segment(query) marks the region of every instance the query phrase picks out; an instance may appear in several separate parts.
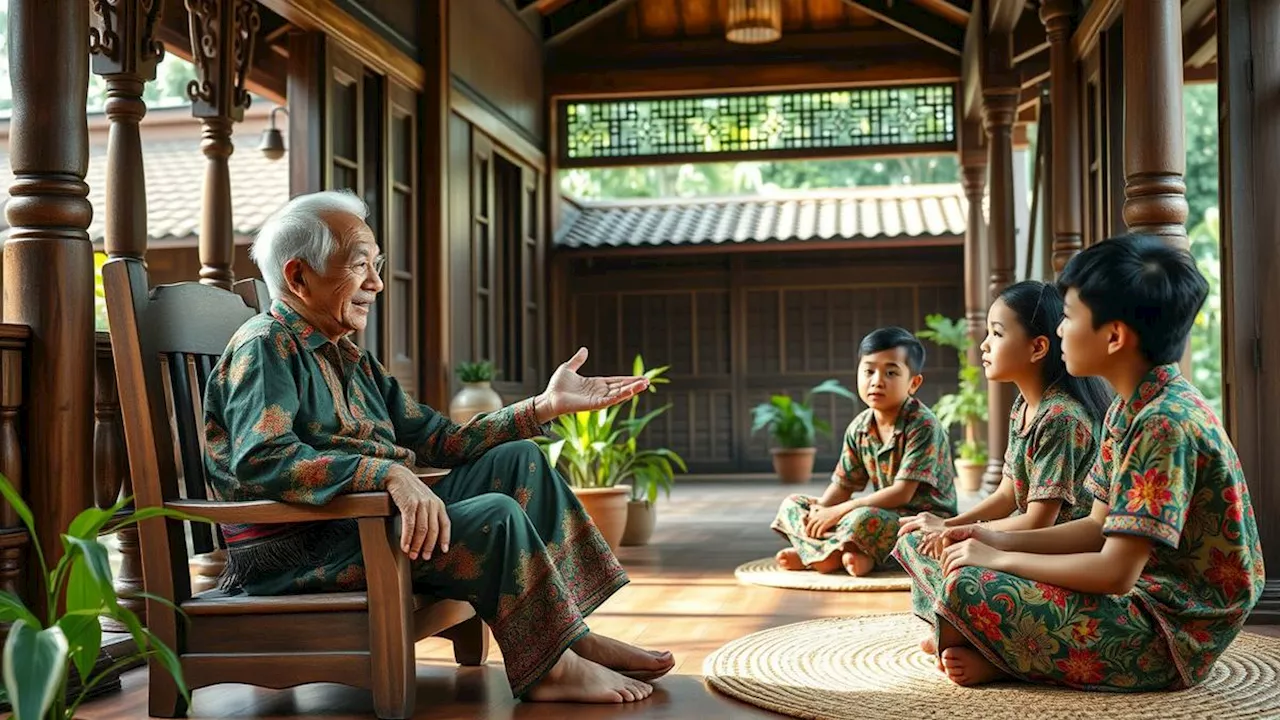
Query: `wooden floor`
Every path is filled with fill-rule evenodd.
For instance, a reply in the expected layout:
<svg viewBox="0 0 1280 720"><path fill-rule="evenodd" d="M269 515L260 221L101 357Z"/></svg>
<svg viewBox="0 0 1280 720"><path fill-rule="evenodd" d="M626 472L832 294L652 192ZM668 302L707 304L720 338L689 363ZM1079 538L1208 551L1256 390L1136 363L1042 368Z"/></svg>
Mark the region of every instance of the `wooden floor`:
<svg viewBox="0 0 1280 720"><path fill-rule="evenodd" d="M418 718L569 718L586 720L600 718L753 718L778 717L720 696L705 686L700 673L704 658L722 644L757 630L814 618L910 610L908 593L831 593L785 590L739 585L732 574L737 564L774 553L781 545L768 526L778 503L790 491L780 485L707 483L678 486L670 501L662 500L654 544L643 548L624 548L620 555L633 580L589 618L592 629L645 647L672 649L678 663L672 674L657 683L654 697L633 706L595 706L516 703L511 696L497 651L487 667L459 669L443 641L431 640L418 644ZM334 685L314 685L283 692L228 685L195 691L191 718L263 718L322 717L337 720L373 718L369 693ZM146 669L126 674L123 693L94 702L77 712L85 720L114 720L146 717ZM1250 628L1280 636L1280 628Z"/></svg>

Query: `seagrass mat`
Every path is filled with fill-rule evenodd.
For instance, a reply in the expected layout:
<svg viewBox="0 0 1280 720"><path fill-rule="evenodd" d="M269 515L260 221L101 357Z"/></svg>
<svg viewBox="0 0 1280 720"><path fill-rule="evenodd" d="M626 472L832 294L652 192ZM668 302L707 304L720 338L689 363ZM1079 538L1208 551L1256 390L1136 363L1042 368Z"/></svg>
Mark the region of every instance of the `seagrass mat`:
<svg viewBox="0 0 1280 720"><path fill-rule="evenodd" d="M1211 718L1280 718L1280 639L1242 633L1215 665L1208 680L1193 689L1173 692L1128 694L1072 691L1068 689L1007 683L965 688L954 685L937 670L933 658L920 651L918 643L928 627L909 613L807 621L758 632L727 644L706 658L703 671L708 683L718 691L752 705L797 718L829 720L867 720L889 718L968 720L1025 720L1029 718L1185 720Z"/></svg>
<svg viewBox="0 0 1280 720"><path fill-rule="evenodd" d="M809 570L791 571L782 568L772 556L744 563L735 570L735 576L741 582L764 586L793 589L844 592L908 591L912 588L910 578L904 571L896 567L892 570L877 571L862 577L854 577L844 573L824 574Z"/></svg>

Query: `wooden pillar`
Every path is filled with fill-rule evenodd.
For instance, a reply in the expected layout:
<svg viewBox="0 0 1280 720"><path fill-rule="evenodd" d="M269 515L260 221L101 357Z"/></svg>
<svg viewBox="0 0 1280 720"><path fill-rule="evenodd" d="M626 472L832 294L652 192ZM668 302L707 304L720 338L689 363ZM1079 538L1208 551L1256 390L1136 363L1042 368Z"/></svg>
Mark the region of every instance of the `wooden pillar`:
<svg viewBox="0 0 1280 720"><path fill-rule="evenodd" d="M1280 434L1280 374L1270 370L1280 367L1280 314L1271 310L1271 295L1265 289L1280 286L1280 245L1275 240L1280 228L1280 132L1280 5L1270 0L1236 0L1219 5L1218 26L1221 128L1219 143L1222 214L1222 270L1224 409L1226 423L1246 476L1262 543L1267 580L1261 599L1250 618L1250 622L1280 623L1280 444L1274 441Z"/></svg>
<svg viewBox="0 0 1280 720"><path fill-rule="evenodd" d="M232 200L228 160L234 149L231 137L233 124L242 120L250 101L245 82L252 60L260 19L257 3L252 0L225 0L218 2L203 0L185 0L190 16L190 33L193 55L199 79L189 90L194 115L202 120L203 127L201 148L207 159L199 246L201 283L230 290L233 284L234 229L232 222Z"/></svg>
<svg viewBox="0 0 1280 720"><path fill-rule="evenodd" d="M1183 248L1189 247L1185 225L1188 213L1184 175L1186 165L1183 102L1183 65L1181 19L1181 3L1177 0L1126 0L1123 13L1124 103L1124 159L1125 185L1124 222L1131 232L1161 236L1172 245Z"/></svg>
<svg viewBox="0 0 1280 720"><path fill-rule="evenodd" d="M142 96L147 82L154 81L164 48L154 35L164 3L120 0L114 3L95 3L94 26L91 30L92 71L104 77L109 92L105 109L109 126L105 196L104 243L108 257L145 259L148 235L145 179L139 124L147 111ZM96 502L101 509L112 506L121 495L132 495L109 335L99 333L95 358L95 389L94 464ZM116 589L124 604L145 623L145 603L134 596L143 588L137 529L131 526L117 535L122 558L120 575L116 580ZM127 631L127 627L109 627L116 631Z"/></svg>
<svg viewBox="0 0 1280 720"><path fill-rule="evenodd" d="M46 557L52 564L63 553L59 535L67 529L75 516L93 503L92 461L93 361L94 328L92 247L86 230L93 215L84 178L88 161L86 103L89 65L84 56L89 46L89 4L81 0L10 0L8 18L9 66L13 97L9 152L13 178L5 213L11 226L3 257L4 321L30 327L29 397L35 399L28 408L26 493Z"/></svg>
<svg viewBox="0 0 1280 720"><path fill-rule="evenodd" d="M1020 90L1016 75L1008 70L1008 39L993 39L992 46L1001 48L989 62L987 76L984 80L983 97L984 125L988 140L990 189L988 240L990 251L990 273L987 303L993 301L997 294L1013 282L1016 249L1012 133ZM1008 419L1012 408L1014 389L1010 383L993 383L988 385L988 463L983 478L984 489L994 491L1001 481L1004 455L1008 438Z"/></svg>
<svg viewBox="0 0 1280 720"><path fill-rule="evenodd" d="M987 272L982 263L982 243L985 224L982 205L986 182L987 162L986 152L979 141L982 130L978 122L966 122L962 127L961 144L962 184L967 203L967 222L964 243L964 264L966 323L971 343L967 357L971 365L980 366L980 345L985 334L987 309Z"/></svg>
<svg viewBox="0 0 1280 720"><path fill-rule="evenodd" d="M449 61L449 0L424 0L421 10L423 33L423 63L427 80L423 93L421 164L423 176L423 250L420 254L419 268L423 278L420 311L426 331L420 334L420 353L423 369L419 400L435 407L448 406L451 385L450 378L453 349L451 318L449 311L452 286L450 279L449 184L449 148L448 144L451 88Z"/></svg>
<svg viewBox="0 0 1280 720"><path fill-rule="evenodd" d="M1050 82L1051 146L1046 156L1052 158L1048 183L1051 200L1048 204L1052 225L1052 265L1055 276L1061 273L1068 261L1082 249L1082 160L1078 70L1071 41L1077 0L1047 0L1041 7L1040 16L1045 26L1050 45Z"/></svg>

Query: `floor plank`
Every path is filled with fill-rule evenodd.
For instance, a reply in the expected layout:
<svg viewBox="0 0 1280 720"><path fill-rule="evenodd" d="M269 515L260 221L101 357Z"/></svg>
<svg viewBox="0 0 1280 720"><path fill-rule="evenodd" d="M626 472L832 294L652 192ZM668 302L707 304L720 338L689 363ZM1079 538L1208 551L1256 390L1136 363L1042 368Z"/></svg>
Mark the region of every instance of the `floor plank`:
<svg viewBox="0 0 1280 720"><path fill-rule="evenodd" d="M705 657L726 642L758 630L813 618L909 611L908 593L837 593L785 590L739 585L731 573L737 564L773 553L782 545L767 527L780 500L794 489L759 482L682 484L668 500L661 500L654 542L645 548L625 548L619 553L633 580L588 619L594 630L646 647L672 649L678 661L672 674L657 683L657 693L647 701L633 706L590 706L516 703L510 696L497 647L489 664L482 668L457 668L445 641L429 640L418 644L418 719L597 718L755 718L778 717L722 697L704 685L700 671ZM321 717L339 720L373 718L369 693L334 685L314 685L281 692L228 684L195 692L191 718L264 718ZM125 676L123 692L87 705L77 714L85 720L114 720L146 717L146 670L138 670ZM1280 628L1250 628L1280 637Z"/></svg>

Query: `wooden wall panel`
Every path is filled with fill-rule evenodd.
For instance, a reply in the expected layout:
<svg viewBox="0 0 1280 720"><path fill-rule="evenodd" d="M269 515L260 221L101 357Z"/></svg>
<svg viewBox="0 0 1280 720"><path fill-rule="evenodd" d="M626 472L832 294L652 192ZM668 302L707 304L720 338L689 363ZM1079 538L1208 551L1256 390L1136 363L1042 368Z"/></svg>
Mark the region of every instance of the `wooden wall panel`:
<svg viewBox="0 0 1280 720"><path fill-rule="evenodd" d="M449 9L450 25L450 69L454 78L499 116L519 129L540 149L546 149L546 117L543 90L543 53L541 42L502 0L451 0Z"/></svg>
<svg viewBox="0 0 1280 720"><path fill-rule="evenodd" d="M834 376L853 390L856 384L857 344L874 327L897 324L914 331L923 327L925 314L940 312L954 318L963 315L962 253L957 248L912 251L911 256L857 250L821 256L805 253L769 254L731 264L723 257L636 259L630 268L618 261L570 262L571 283L567 346L589 346L595 373L628 372L635 353L642 353L648 365L670 365L670 383L644 399L643 408L671 402L672 408L650 426L645 444L666 446L680 453L697 473L769 472L768 438L750 435L750 408L778 391L800 395L821 381ZM835 434L819 443L818 472L825 473L837 456L840 434L861 407L833 396L816 400L817 415L833 425ZM920 397L930 404L955 385L956 355L927 342L926 382Z"/></svg>
<svg viewBox="0 0 1280 720"><path fill-rule="evenodd" d="M415 55L420 46L420 0L335 0L338 5L402 49Z"/></svg>
<svg viewBox="0 0 1280 720"><path fill-rule="evenodd" d="M454 114L450 114L448 125L448 247L450 286L449 308L452 356L448 361L450 396L461 387L453 371L458 362L471 360L473 336L473 315L471 227L472 220L471 199L471 127L466 121Z"/></svg>

